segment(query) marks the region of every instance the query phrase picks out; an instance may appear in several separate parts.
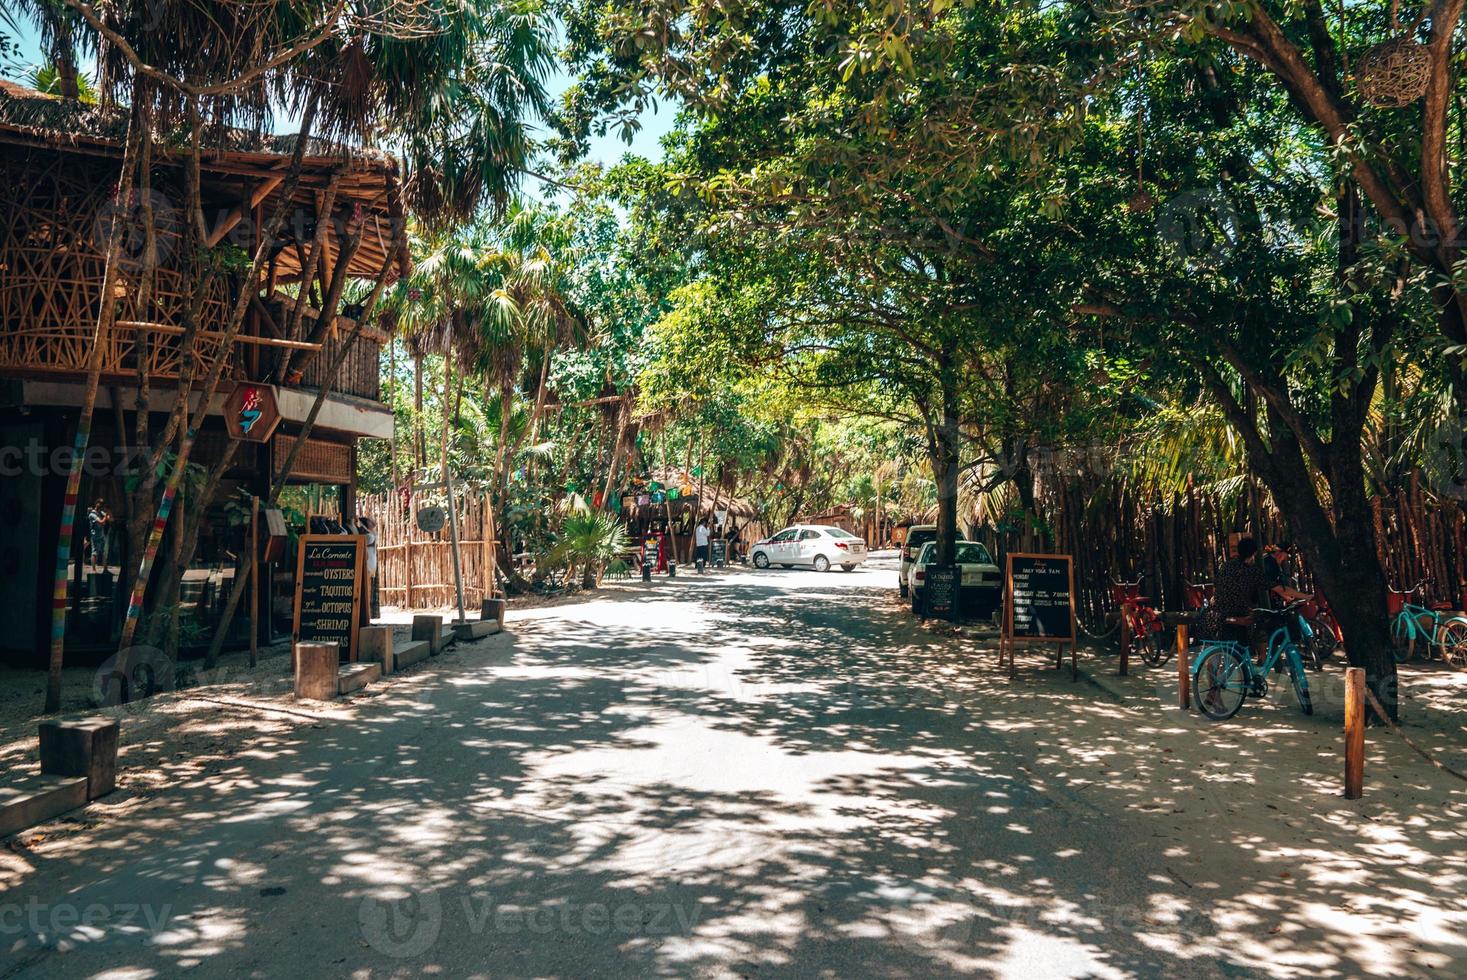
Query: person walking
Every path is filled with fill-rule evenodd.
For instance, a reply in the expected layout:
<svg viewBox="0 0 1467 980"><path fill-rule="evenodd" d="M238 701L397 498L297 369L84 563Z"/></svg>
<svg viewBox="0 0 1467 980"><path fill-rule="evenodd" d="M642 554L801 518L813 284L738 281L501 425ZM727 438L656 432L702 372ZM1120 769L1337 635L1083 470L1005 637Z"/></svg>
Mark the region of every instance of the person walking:
<svg viewBox="0 0 1467 980"><path fill-rule="evenodd" d="M707 518L699 521L694 530L695 552L695 562L698 573L703 574L709 560L710 542L711 534Z"/></svg>
<svg viewBox="0 0 1467 980"><path fill-rule="evenodd" d="M102 499L98 498L88 510L87 515L91 565L94 570L102 570L106 568L108 537L108 528L112 519L105 507Z"/></svg>

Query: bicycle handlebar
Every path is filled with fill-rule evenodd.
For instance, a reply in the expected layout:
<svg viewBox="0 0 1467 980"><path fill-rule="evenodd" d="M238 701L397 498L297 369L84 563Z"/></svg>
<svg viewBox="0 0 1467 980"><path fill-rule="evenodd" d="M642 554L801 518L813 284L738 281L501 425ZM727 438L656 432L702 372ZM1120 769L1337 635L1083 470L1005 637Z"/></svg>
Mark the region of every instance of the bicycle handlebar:
<svg viewBox="0 0 1467 980"><path fill-rule="evenodd" d="M1422 590L1426 583L1426 579L1418 581L1414 586L1407 590L1402 591L1391 588L1390 591L1395 594L1405 596L1412 595Z"/></svg>
<svg viewBox="0 0 1467 980"><path fill-rule="evenodd" d="M1275 615L1297 611L1300 607L1314 601L1312 598L1294 600L1277 609L1272 608L1256 607L1251 611L1254 613L1261 613Z"/></svg>

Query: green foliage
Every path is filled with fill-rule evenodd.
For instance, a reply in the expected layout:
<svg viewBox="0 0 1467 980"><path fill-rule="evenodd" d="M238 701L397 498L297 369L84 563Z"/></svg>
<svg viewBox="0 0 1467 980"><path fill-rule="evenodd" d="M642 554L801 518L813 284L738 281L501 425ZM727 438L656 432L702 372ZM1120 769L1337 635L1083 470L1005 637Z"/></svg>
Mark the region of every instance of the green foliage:
<svg viewBox="0 0 1467 980"><path fill-rule="evenodd" d="M556 535L556 543L546 557L546 567L565 568L572 573L581 568L586 583L593 585L598 581L603 570L629 547L625 528L613 515L579 510L566 515Z"/></svg>

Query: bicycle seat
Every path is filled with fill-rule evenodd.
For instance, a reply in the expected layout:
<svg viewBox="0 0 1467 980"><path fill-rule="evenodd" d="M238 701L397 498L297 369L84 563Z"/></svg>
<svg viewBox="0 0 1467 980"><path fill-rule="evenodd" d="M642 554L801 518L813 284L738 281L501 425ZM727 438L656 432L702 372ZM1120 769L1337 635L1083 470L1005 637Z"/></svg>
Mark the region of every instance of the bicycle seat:
<svg viewBox="0 0 1467 980"><path fill-rule="evenodd" d="M1432 602L1428 608L1434 611L1448 611L1453 609L1453 605L1448 602Z"/></svg>
<svg viewBox="0 0 1467 980"><path fill-rule="evenodd" d="M1237 626L1251 626L1254 618L1250 615L1248 616L1243 616L1225 617L1223 621L1227 624Z"/></svg>

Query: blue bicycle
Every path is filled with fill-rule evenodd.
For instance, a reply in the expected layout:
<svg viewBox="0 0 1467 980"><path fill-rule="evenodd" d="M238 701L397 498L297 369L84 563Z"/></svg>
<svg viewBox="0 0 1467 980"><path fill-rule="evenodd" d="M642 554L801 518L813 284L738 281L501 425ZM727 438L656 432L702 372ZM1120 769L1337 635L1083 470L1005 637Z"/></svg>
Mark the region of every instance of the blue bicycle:
<svg viewBox="0 0 1467 980"><path fill-rule="evenodd" d="M1253 618L1270 630L1267 654L1262 664L1255 664L1249 644L1234 640L1207 640L1203 642L1193 665L1193 696L1198 710L1210 719L1222 721L1234 717L1248 697L1265 697L1268 692L1268 678L1281 663L1289 675L1300 710L1306 715L1312 715L1312 703L1296 630L1308 631L1309 626L1297 610L1306 603L1301 600L1278 610L1258 608L1253 610ZM1246 623L1232 622L1240 626Z"/></svg>

